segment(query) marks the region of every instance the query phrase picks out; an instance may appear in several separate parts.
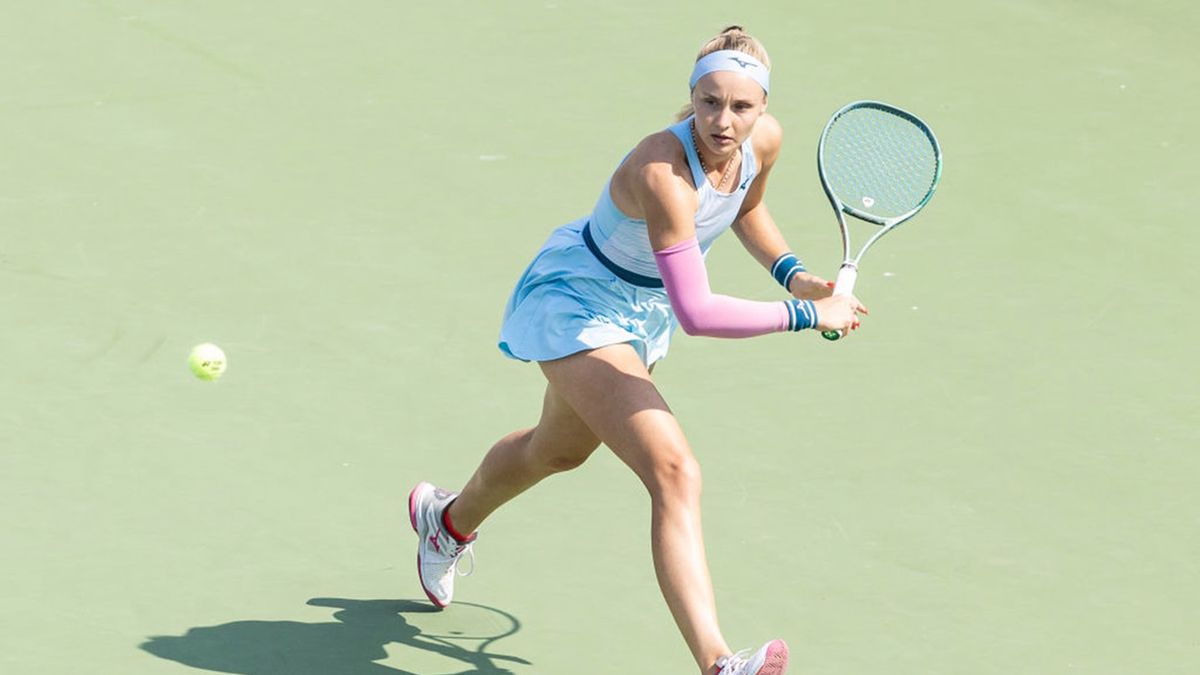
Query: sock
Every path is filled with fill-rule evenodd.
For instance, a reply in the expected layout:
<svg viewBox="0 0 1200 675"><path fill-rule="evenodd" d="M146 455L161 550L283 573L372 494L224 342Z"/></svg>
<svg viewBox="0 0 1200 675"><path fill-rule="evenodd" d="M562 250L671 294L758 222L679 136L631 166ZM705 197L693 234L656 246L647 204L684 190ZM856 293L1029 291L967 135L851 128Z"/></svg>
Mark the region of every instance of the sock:
<svg viewBox="0 0 1200 675"><path fill-rule="evenodd" d="M455 502L451 501L443 510L441 517L442 524L446 532L460 544L465 544L473 542L477 537L477 532L467 536L462 535L454 526L451 521L449 513L449 507Z"/></svg>

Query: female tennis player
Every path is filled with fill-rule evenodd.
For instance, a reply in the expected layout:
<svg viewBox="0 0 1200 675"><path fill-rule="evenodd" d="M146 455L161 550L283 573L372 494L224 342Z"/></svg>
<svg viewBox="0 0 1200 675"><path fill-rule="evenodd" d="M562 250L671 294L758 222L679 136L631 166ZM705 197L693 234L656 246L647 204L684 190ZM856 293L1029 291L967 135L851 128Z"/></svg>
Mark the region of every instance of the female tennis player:
<svg viewBox="0 0 1200 675"><path fill-rule="evenodd" d="M590 215L555 230L519 280L507 305L498 346L509 357L538 363L548 382L538 426L513 432L494 444L460 494L419 483L409 496L410 520L419 537L418 571L426 595L440 608L451 602L459 561L470 554L478 526L496 509L551 474L577 468L603 443L638 475L650 495L654 565L660 589L701 673L708 675L779 675L787 669L788 651L783 640L772 640L758 649L732 653L719 628L701 529L701 472L683 432L650 375L654 364L664 357L676 322L690 335L741 338L783 331L854 329L864 308L854 296L832 296L828 281L808 273L786 243L763 201L767 178L780 150L781 125L766 113L770 58L758 41L734 25L703 46L690 77L691 103L676 124L641 141L616 169ZM712 293L703 257L716 238L731 226L744 246L792 296L785 300L764 303Z"/></svg>

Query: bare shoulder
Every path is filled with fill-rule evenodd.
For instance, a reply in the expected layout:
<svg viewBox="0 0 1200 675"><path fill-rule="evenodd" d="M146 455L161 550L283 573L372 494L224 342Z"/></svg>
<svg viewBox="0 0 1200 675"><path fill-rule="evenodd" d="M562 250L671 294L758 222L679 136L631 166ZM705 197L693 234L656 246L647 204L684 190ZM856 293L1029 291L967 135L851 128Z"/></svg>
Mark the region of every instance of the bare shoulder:
<svg viewBox="0 0 1200 675"><path fill-rule="evenodd" d="M752 138L754 150L757 156L761 158L764 164L773 164L778 155L783 143L783 133L782 126L776 118L768 113L764 113L756 123Z"/></svg>
<svg viewBox="0 0 1200 675"><path fill-rule="evenodd" d="M618 207L629 216L644 217L647 198L654 196L659 199L694 195L694 188L691 183L691 175L686 156L678 139L667 129L647 136L637 145L614 175L611 187L611 194Z"/></svg>
<svg viewBox="0 0 1200 675"><path fill-rule="evenodd" d="M672 175L689 176L687 159L679 140L669 130L662 130L646 137L635 147L626 163L640 176L662 178Z"/></svg>

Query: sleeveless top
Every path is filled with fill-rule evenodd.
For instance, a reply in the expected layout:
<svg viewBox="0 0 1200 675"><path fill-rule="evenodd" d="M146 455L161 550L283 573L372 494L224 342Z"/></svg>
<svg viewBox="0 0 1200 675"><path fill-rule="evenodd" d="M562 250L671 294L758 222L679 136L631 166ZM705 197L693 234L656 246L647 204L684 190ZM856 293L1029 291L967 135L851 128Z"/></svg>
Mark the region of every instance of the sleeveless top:
<svg viewBox="0 0 1200 675"><path fill-rule="evenodd" d="M595 256L619 278L639 286L658 288L663 287L649 239L646 220L630 218L616 206L610 194L611 176L603 190L583 231L584 241ZM740 174L730 193L722 193L710 184L701 167L691 132L692 116L668 128L683 146L698 195L698 204L695 216L696 234L702 254L706 254L718 236L728 229L736 218L752 181L757 174L757 165L751 140L747 139L741 146L742 161Z"/></svg>

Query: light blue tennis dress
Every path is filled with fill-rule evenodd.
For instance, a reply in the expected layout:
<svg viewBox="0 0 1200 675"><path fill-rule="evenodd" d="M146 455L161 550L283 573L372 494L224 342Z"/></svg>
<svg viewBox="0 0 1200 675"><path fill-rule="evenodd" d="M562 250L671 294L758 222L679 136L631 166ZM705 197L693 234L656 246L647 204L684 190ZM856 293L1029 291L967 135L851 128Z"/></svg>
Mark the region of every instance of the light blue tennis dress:
<svg viewBox="0 0 1200 675"><path fill-rule="evenodd" d="M590 215L555 229L517 283L506 306L498 347L506 356L525 361L546 361L613 344L630 343L648 367L666 355L676 322L654 258L645 221L628 217L617 208L610 195L611 177ZM750 140L743 142L741 176L731 193L718 192L705 177L691 136L691 117L668 128L683 145L698 194L696 230L702 254L706 254L718 236L731 227L758 169Z"/></svg>

